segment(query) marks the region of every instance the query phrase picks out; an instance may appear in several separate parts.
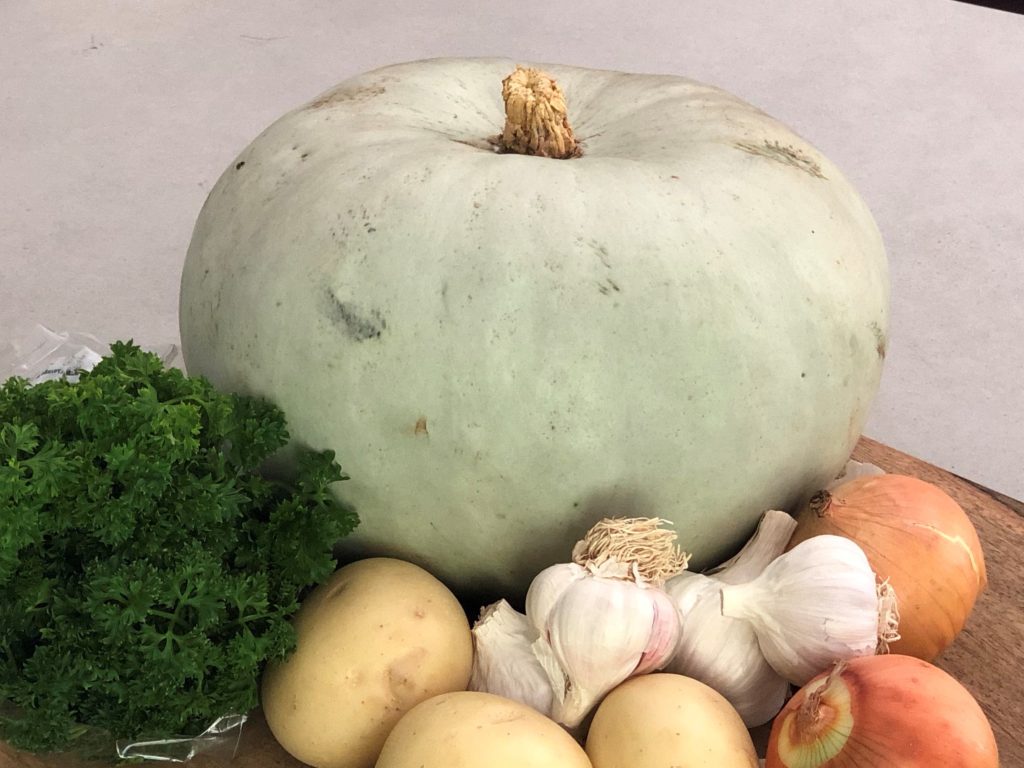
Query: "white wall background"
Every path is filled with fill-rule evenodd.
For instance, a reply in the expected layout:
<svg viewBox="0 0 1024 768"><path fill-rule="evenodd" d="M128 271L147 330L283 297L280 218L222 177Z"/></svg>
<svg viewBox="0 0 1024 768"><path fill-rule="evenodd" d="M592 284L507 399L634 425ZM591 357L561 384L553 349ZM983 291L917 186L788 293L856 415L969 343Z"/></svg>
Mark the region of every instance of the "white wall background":
<svg viewBox="0 0 1024 768"><path fill-rule="evenodd" d="M557 3L521 0L459 2L271 0L0 0L0 340L19 338L35 324L154 344L177 341L177 283L195 217L211 185L237 152L275 117L350 75L397 61L443 55L491 55L627 70L681 74L724 87L792 126L843 168L875 213L891 254L893 317L886 373L866 434L1020 499L1024 493L1024 17L946 0L772 0L757 3L741 0Z"/></svg>

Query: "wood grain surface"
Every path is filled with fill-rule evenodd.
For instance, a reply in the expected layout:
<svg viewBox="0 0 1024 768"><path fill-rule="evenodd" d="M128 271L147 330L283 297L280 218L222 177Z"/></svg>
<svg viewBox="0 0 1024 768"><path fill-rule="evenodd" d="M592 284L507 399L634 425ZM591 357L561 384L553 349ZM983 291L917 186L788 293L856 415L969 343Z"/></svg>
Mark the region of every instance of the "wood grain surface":
<svg viewBox="0 0 1024 768"><path fill-rule="evenodd" d="M1024 574L1018 561L1024 554L1024 516L1016 511L1024 506L1012 499L1000 500L998 495L945 471L865 437L854 451L854 459L875 464L888 472L915 476L942 487L964 508L978 530L986 561L989 586L979 599L964 631L936 663L961 681L975 695L991 721L999 746L1002 767L1011 768L1024 766L1024 660ZM303 764L288 756L274 740L258 711L245 727L237 753L231 760L219 755L199 755L187 764L193 768L302 768ZM0 768L81 768L82 762L66 755L39 756L18 752L0 743ZM764 745L768 729L762 728L754 733L757 743ZM114 766L117 761L108 761L99 767ZM339 713L343 713L343 702L339 702Z"/></svg>

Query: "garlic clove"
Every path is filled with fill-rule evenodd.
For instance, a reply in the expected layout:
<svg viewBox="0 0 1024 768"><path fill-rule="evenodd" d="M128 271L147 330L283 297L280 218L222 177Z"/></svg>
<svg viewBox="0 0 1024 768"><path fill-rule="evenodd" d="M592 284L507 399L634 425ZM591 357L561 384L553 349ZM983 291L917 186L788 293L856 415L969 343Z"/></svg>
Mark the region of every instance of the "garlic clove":
<svg viewBox="0 0 1024 768"><path fill-rule="evenodd" d="M678 613L670 597L661 590L652 589L650 594L653 612L651 631L645 650L632 675L646 674L663 668L672 658L679 638L680 628Z"/></svg>
<svg viewBox="0 0 1024 768"><path fill-rule="evenodd" d="M565 592L574 583L589 576L585 568L575 563L563 563L548 567L535 576L528 589L525 601L526 615L533 626L539 632L545 628L552 610Z"/></svg>
<svg viewBox="0 0 1024 768"><path fill-rule="evenodd" d="M550 716L553 698L549 677L531 649L539 634L524 614L515 611L507 601L501 600L484 608L472 629L474 658L468 690L491 693L526 704L546 716Z"/></svg>
<svg viewBox="0 0 1024 768"><path fill-rule="evenodd" d="M721 607L723 616L750 621L762 652L771 666L788 681L801 686L834 662L875 653L879 640L879 599L875 576L863 551L856 543L843 537L824 535L806 540L770 563L758 578L745 583L722 586Z"/></svg>
<svg viewBox="0 0 1024 768"><path fill-rule="evenodd" d="M705 575L684 573L668 581L664 589L680 609L681 623L679 639L673 656L664 670L699 680L722 694L740 714L748 729L766 723L781 710L789 690L789 683L775 672L764 657L752 627L744 620L725 617L721 614L721 583Z"/></svg>
<svg viewBox="0 0 1024 768"><path fill-rule="evenodd" d="M685 621L688 615L699 602L704 594L715 587L714 581L706 574L686 571L670 579L666 583L664 589L674 602L681 621Z"/></svg>

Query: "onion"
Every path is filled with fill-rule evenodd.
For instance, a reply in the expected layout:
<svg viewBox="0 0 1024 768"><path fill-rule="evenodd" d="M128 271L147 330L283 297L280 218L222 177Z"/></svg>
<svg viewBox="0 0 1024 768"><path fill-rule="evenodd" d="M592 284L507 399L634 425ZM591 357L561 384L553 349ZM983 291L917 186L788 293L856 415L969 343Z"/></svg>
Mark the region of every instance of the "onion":
<svg viewBox="0 0 1024 768"><path fill-rule="evenodd" d="M811 537L824 534L843 535L860 545L878 579L892 588L898 601L900 639L888 645L890 651L932 661L951 643L964 626L978 596L987 584L983 554L977 532L962 508L939 487L913 477L887 474L854 479L828 491L819 492L800 514L789 548Z"/></svg>
<svg viewBox="0 0 1024 768"><path fill-rule="evenodd" d="M836 664L832 669L817 676L797 692L774 721L769 740L765 768L941 768L999 768L997 744L991 727L978 702L956 679L932 664L909 656L891 654L858 658Z"/></svg>

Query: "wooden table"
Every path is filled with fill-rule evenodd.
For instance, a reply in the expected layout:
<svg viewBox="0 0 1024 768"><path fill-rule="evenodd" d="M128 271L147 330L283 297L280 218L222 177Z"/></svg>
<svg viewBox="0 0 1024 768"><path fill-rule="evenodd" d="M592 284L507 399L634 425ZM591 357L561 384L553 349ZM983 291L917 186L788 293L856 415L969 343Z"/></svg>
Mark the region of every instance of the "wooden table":
<svg viewBox="0 0 1024 768"><path fill-rule="evenodd" d="M964 631L936 663L960 680L976 697L990 719L998 741L1002 765L1011 768L1024 766L1024 577L1024 504L996 494L940 469L865 437L856 448L853 458L878 465L888 472L916 476L943 488L962 505L976 526L984 549L989 585L981 596ZM302 764L290 757L274 741L258 713L246 724L237 756L229 763L234 768L302 768ZM63 756L43 757L16 752L0 743L0 768L77 768L78 762ZM227 760L202 755L189 763L190 768L224 768ZM767 729L762 728L753 733L757 742L765 744Z"/></svg>

